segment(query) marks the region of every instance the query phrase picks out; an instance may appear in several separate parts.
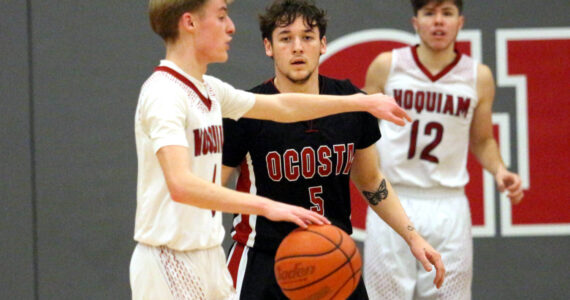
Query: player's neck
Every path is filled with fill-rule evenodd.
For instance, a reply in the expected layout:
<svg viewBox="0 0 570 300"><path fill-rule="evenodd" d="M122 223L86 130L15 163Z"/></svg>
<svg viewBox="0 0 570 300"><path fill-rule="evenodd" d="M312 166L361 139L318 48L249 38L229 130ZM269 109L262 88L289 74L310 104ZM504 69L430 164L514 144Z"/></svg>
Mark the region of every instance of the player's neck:
<svg viewBox="0 0 570 300"><path fill-rule="evenodd" d="M424 44L420 43L420 44L417 48L417 52L419 61L433 74L437 74L446 67L453 62L456 57L457 53L455 51L455 43L450 44L447 48L440 50L435 50L431 48Z"/></svg>
<svg viewBox="0 0 570 300"><path fill-rule="evenodd" d="M277 74L274 80L274 84L278 90L282 93L298 93L315 94L319 94L319 89L318 74L316 71L307 81L303 82L294 82L289 79L285 76Z"/></svg>
<svg viewBox="0 0 570 300"><path fill-rule="evenodd" d="M177 41L179 42L167 44L166 49L166 59L173 62L185 72L196 79L203 81L203 76L207 70L207 63L202 63L196 54L193 48L186 45L181 41Z"/></svg>

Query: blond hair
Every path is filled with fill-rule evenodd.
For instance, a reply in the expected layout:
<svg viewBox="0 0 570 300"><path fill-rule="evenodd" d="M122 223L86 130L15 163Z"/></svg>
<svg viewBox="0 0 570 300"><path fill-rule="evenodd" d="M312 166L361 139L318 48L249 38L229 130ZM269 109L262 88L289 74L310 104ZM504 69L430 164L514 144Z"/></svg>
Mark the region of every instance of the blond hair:
<svg viewBox="0 0 570 300"><path fill-rule="evenodd" d="M195 12L200 10L209 0L149 0L148 12L149 14L150 24L154 32L161 36L166 41L175 41L178 37L178 23L182 15L187 12Z"/></svg>

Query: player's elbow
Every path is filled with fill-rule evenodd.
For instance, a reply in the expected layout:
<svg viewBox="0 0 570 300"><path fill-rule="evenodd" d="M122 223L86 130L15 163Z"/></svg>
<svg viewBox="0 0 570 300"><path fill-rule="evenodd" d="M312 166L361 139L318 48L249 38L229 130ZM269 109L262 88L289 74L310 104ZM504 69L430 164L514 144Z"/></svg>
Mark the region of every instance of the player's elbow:
<svg viewBox="0 0 570 300"><path fill-rule="evenodd" d="M381 175L375 172L353 172L356 174L351 174L351 179L357 188L362 191L365 190L372 190L376 188L377 188L378 184L383 178Z"/></svg>
<svg viewBox="0 0 570 300"><path fill-rule="evenodd" d="M168 186L169 193L172 200L176 202L183 203L187 203L189 198L189 192L187 187L182 184L176 183L169 183Z"/></svg>

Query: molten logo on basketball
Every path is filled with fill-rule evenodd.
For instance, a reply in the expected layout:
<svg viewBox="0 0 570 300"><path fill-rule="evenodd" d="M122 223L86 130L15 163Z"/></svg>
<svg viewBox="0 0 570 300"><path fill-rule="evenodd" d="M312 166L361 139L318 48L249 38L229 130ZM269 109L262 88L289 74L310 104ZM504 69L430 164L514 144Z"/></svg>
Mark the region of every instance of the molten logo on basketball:
<svg viewBox="0 0 570 300"><path fill-rule="evenodd" d="M276 275L277 281L282 282L301 281L306 280L306 276L313 274L315 271L315 266L313 265L305 266L301 263L296 263L292 269L282 269L279 264L276 268Z"/></svg>

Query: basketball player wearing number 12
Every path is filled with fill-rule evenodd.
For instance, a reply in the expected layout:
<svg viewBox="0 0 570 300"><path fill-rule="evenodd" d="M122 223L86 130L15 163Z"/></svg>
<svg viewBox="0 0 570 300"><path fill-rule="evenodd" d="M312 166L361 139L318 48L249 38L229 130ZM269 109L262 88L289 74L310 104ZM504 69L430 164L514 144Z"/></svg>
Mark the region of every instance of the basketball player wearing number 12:
<svg viewBox="0 0 570 300"><path fill-rule="evenodd" d="M237 121L224 119L224 137L222 182L225 183L233 168L241 165L237 189L270 198L281 202L302 206L324 215L335 225L351 234L349 177L363 193L376 213L392 227L409 245L409 249L426 268L431 269L434 264L439 277L433 281L439 286L444 280L444 269L438 254L413 228L389 182L384 179L377 166L377 153L374 145L380 136L376 118L366 113L347 113L301 122L282 124L244 118ZM260 25L266 54L274 60L275 77L254 88L254 92L262 94L276 94L288 92L297 92L314 95L321 94L347 95L361 92L348 81L337 80L319 75L318 70L319 57L326 52L326 20L324 11L316 7L312 1L302 0L274 1L260 18ZM237 214L234 219L234 228L232 235L235 242L230 252L228 266L241 299L287 299L278 286L274 274L274 257L280 242L297 226L283 222L276 222L254 214ZM360 284L349 299L369 299L361 279Z"/></svg>
<svg viewBox="0 0 570 300"><path fill-rule="evenodd" d="M472 244L470 211L463 189L469 178L466 167L468 147L485 169L493 174L500 190L508 190L510 199L513 204L520 202L523 196L520 177L505 168L492 133L492 107L495 90L492 75L488 67L479 63L455 50L455 39L464 22L461 0L411 0L415 15L412 19L412 23L421 40L419 45L397 49L379 55L369 67L366 77L365 89L368 93L381 92L392 95L413 118L412 123L399 127L386 122L380 122L380 128L384 136L377 144L380 154L382 171L392 183L401 200L402 204L421 235L442 254L447 271L445 284L438 291L429 284L434 276L417 267L412 256L405 250L406 246L376 215L369 212L367 219L367 236L364 253L364 277L372 299L470 299L472 275Z"/></svg>

